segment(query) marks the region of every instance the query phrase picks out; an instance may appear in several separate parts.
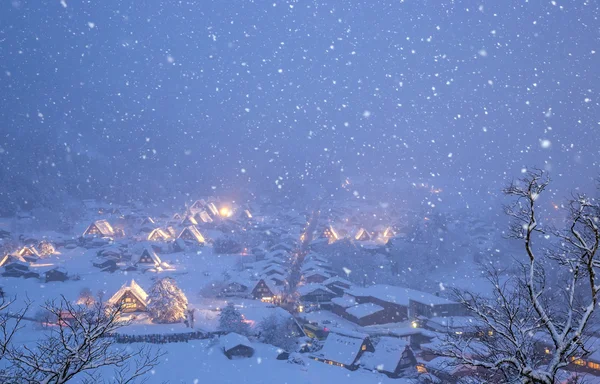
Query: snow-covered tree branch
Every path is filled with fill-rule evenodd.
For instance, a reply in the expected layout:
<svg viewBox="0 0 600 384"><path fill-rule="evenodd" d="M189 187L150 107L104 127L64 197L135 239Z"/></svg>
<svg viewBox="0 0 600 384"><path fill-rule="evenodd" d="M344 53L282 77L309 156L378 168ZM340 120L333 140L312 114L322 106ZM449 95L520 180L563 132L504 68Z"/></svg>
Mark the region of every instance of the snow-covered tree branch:
<svg viewBox="0 0 600 384"><path fill-rule="evenodd" d="M566 367L571 360L585 355L585 332L597 305L600 286L597 278L598 252L600 237L598 218L600 207L596 201L581 195L574 197L569 204L569 216L564 230L555 230L543 227L538 200L551 182L543 171L534 171L518 182L513 183L503 192L516 200L505 210L512 220L510 237L521 241L526 259L520 262L523 272L516 276L505 277L497 270L488 270L488 279L493 287L493 298L486 298L466 292L456 292L458 298L484 325L486 336L473 340L455 337L448 340L444 354L456 358L462 363L482 369L491 375L502 375L507 382L554 384L560 369ZM556 281L550 282L546 275L551 268L557 277ZM473 354L474 346L484 346Z"/></svg>
<svg viewBox="0 0 600 384"><path fill-rule="evenodd" d="M146 348L137 349L121 348L113 342L111 334L126 324L121 320L122 308L97 303L90 308L74 305L63 297L60 301L50 301L45 304L44 309L49 312L56 321L48 328L48 332L33 345L17 345L11 342L5 348L5 358L9 363L5 376L15 383L40 383L55 384L66 383L77 377L82 379L96 376L100 368L115 367L114 375L118 383L132 383L157 365L161 355L160 351Z"/></svg>

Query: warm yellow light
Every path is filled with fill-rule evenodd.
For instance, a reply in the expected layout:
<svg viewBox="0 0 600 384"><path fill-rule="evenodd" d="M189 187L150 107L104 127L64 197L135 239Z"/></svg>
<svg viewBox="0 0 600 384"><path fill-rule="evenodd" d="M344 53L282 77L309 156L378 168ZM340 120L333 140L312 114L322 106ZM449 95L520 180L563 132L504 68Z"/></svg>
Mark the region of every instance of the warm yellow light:
<svg viewBox="0 0 600 384"><path fill-rule="evenodd" d="M219 210L219 214L223 217L230 217L232 213L230 209L227 207L223 207Z"/></svg>
<svg viewBox="0 0 600 384"><path fill-rule="evenodd" d="M418 323L416 321L412 321L411 325L413 329L414 328L418 328Z"/></svg>

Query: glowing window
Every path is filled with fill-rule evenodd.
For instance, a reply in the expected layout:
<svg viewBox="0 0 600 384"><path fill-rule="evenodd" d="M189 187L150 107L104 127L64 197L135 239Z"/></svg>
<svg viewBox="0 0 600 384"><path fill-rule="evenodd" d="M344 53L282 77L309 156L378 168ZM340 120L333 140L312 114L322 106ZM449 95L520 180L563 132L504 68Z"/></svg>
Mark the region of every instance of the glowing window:
<svg viewBox="0 0 600 384"><path fill-rule="evenodd" d="M588 362L588 367L595 370L600 370L600 364L598 363L592 362Z"/></svg>

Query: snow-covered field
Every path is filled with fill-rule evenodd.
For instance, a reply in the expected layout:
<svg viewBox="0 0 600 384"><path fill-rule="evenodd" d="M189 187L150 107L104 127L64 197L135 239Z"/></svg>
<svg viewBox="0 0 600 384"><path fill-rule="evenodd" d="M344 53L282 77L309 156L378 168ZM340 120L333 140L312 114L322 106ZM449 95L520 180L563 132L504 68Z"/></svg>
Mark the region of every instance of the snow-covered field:
<svg viewBox="0 0 600 384"><path fill-rule="evenodd" d="M210 347L210 342L202 340L185 343L173 343L160 346L166 354L160 364L149 377L149 383L161 383L165 381L172 383L221 383L244 384L279 383L283 384L358 383L362 384L371 383L384 383L409 384L407 380L389 379L384 375L362 370L351 372L346 369L306 359L306 365L291 364L286 361L276 360L278 353L277 348L269 345L254 343L255 355L250 358L229 360L220 350L218 344Z"/></svg>
<svg viewBox="0 0 600 384"><path fill-rule="evenodd" d="M174 268L157 272L144 272L140 271L126 272L117 271L113 273L103 272L92 266L92 261L95 257L98 249L75 248L70 250L63 248L59 249L59 253L30 266L31 271L42 272L56 266L63 267L71 277L79 275L80 280L69 280L65 282L53 282L45 283L37 279L10 278L2 277L2 285L9 296L15 296L19 299L28 298L38 304L42 304L45 300L55 299L63 295L69 300L75 301L82 289L88 288L95 294L103 290L105 299L109 298L124 284L134 279L143 289L148 290L156 278L170 276L175 278L179 286L187 296L191 304L202 301L199 292L207 285L216 280L223 280L223 274L227 271L232 271L240 259L240 255L214 255L211 247L204 247L198 252L161 254L161 259Z"/></svg>

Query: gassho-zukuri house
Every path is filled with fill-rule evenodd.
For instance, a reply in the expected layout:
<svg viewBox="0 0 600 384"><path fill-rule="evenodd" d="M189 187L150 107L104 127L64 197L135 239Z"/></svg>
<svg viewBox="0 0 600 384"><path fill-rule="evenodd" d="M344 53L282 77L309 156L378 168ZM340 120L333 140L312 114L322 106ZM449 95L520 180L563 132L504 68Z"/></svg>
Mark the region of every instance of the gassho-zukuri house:
<svg viewBox="0 0 600 384"><path fill-rule="evenodd" d="M129 285L125 284L108 300L108 304L113 305L122 305L123 309L123 312L127 313L136 312L144 312L147 310L148 300L148 295L133 279Z"/></svg>

